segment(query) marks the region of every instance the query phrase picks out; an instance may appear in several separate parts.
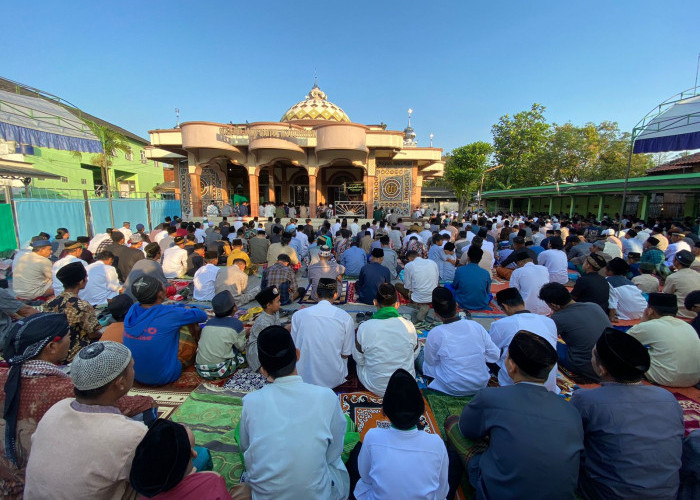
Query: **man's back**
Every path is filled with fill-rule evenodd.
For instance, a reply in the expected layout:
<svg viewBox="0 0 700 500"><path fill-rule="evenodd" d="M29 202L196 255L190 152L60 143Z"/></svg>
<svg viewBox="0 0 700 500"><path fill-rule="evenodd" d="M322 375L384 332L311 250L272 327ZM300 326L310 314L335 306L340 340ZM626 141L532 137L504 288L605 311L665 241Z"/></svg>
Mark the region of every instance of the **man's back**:
<svg viewBox="0 0 700 500"><path fill-rule="evenodd" d="M428 303L432 302L432 292L439 284L439 270L437 264L431 260L418 257L406 264L404 274L404 283L407 289L411 290L411 299L417 303Z"/></svg>
<svg viewBox="0 0 700 500"><path fill-rule="evenodd" d="M275 379L273 383L245 396L240 424L240 441L249 477L249 483L255 499L339 499L347 497L349 490L349 478L341 459L346 423L336 395L329 389L302 382L301 377L292 375Z"/></svg>
<svg viewBox="0 0 700 500"><path fill-rule="evenodd" d="M352 246L343 252L341 259L341 264L346 268L345 273L350 276L359 276L361 270L367 261L367 255L364 250L356 246Z"/></svg>
<svg viewBox="0 0 700 500"><path fill-rule="evenodd" d="M632 336L648 347L651 363L650 368L646 374L647 378L658 384L675 387L688 387L697 384L700 379L700 340L693 327L681 319L670 316L663 317L643 322L632 327L627 333Z"/></svg>
<svg viewBox="0 0 700 500"><path fill-rule="evenodd" d="M456 291L456 300L460 307L469 310L482 310L488 307L490 300L490 292L491 278L488 272L474 263L470 263L460 267L456 270L453 285Z"/></svg>
<svg viewBox="0 0 700 500"><path fill-rule="evenodd" d="M366 388L377 395L383 396L390 378L396 369L403 368L415 376L414 360L416 356L417 335L414 325L402 317L392 317L385 319L373 319L362 323L358 329L356 338L362 349L362 352L354 345L353 356L357 363L357 371L359 379Z"/></svg>
<svg viewBox="0 0 700 500"><path fill-rule="evenodd" d="M423 373L435 379L427 386L431 389L458 396L466 396L475 394L478 390L487 386L490 376L486 362L493 363L499 360L500 350L492 341L485 329L479 323L469 320L462 320L437 326L431 330L425 346L424 355Z"/></svg>
<svg viewBox="0 0 700 500"><path fill-rule="evenodd" d="M58 402L43 416L32 438L32 448L27 469L25 499L49 498L54 499L97 498L110 499L135 498L135 494L128 482L130 467L135 449L147 431L147 427L142 423L126 418L115 409L116 413L109 412L109 407L90 406L82 405L70 398Z"/></svg>
<svg viewBox="0 0 700 500"><path fill-rule="evenodd" d="M500 350L501 354L498 364L500 368L498 374L499 386L513 385L513 381L506 371L505 362L508 352L508 348L512 339L518 331L525 330L533 333L545 339L555 348L557 343L557 327L552 319L540 314L523 311L493 322L490 327L489 334L492 340ZM558 364L555 364L544 385L548 390L557 394L561 393L556 384Z"/></svg>
<svg viewBox="0 0 700 500"><path fill-rule="evenodd" d="M300 351L300 358L297 364L299 374L305 382L330 388L336 387L344 382L347 375L347 359L343 359L340 355L349 356L352 352L352 346L354 342L354 322L349 314L324 299L318 304L295 312L292 317L292 325L291 334L295 345Z"/></svg>
<svg viewBox="0 0 700 500"><path fill-rule="evenodd" d="M520 383L511 386L482 389L464 409L458 426L464 436L472 439L490 434L489 448L479 457L478 466L481 471L477 497L503 500L533 498L544 500L573 499L578 475L580 453L583 449L583 431L580 416L564 399L548 391L538 384Z"/></svg>
<svg viewBox="0 0 700 500"><path fill-rule="evenodd" d="M568 265L566 253L561 250L553 249L546 250L538 255L538 264L545 266L548 270L550 277L550 282L554 282L564 284L568 283Z"/></svg>
<svg viewBox="0 0 700 500"><path fill-rule="evenodd" d="M665 389L639 384L620 384L609 382L599 388L576 390L570 402L581 414L586 440L585 456L580 482L589 498L623 498L648 499L675 498L679 482L678 472L681 465L681 452L684 429L682 409L673 395Z"/></svg>
<svg viewBox="0 0 700 500"><path fill-rule="evenodd" d="M542 286L549 282L549 273L545 267L531 263L527 263L522 267L514 270L510 278L510 286L517 289L522 294L526 309L533 313L548 315L551 311L548 306L543 301L539 299L539 292Z"/></svg>
<svg viewBox="0 0 700 500"><path fill-rule="evenodd" d="M558 333L566 343L567 351L566 362L560 360L574 372L598 381L598 376L593 370L591 362L591 351L605 328L610 327L611 323L608 317L597 304L589 303L578 303L574 302L553 314L552 318L557 326Z"/></svg>

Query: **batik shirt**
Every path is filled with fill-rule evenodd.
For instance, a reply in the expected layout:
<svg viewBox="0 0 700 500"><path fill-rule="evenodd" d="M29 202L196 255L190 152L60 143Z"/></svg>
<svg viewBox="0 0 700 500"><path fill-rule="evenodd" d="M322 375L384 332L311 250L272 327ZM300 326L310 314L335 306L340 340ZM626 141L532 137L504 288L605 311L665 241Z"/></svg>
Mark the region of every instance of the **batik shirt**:
<svg viewBox="0 0 700 500"><path fill-rule="evenodd" d="M66 314L69 325L70 333L70 347L65 363L70 363L80 350L91 343L100 339L100 326L93 308L89 303L81 299L76 295L69 292L63 292L47 304L44 309L45 312L53 312Z"/></svg>
<svg viewBox="0 0 700 500"><path fill-rule="evenodd" d="M4 455L4 430L0 434L0 495L1 499L21 499L23 495L26 466L31 447L31 437L44 414L57 402L63 399L74 397L74 386L69 376L57 366L52 363L33 359L22 364L21 371L20 400L17 418L17 436L15 444L17 453L18 467L11 463ZM124 415L133 416L143 412L154 406L152 398L145 396L124 396L118 401L117 406ZM7 380L9 368L0 367L0 386L4 387ZM0 407L4 406L5 392L0 390ZM4 429L5 423L0 416L1 427Z"/></svg>

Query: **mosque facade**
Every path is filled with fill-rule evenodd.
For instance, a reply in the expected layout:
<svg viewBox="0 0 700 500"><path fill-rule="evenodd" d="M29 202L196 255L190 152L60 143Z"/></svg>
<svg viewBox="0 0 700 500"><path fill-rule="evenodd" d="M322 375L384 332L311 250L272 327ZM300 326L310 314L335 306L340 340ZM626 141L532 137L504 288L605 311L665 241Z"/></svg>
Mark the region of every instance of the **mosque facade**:
<svg viewBox="0 0 700 500"><path fill-rule="evenodd" d="M443 175L442 148L418 147L415 133L410 122L404 131L388 130L386 124L370 125L354 123L340 107L329 101L325 93L315 83L305 99L289 108L278 122L257 122L238 124L227 124L199 121L184 122L175 128L151 130L147 154L150 159L173 164L175 185L184 213L191 212L195 216L202 216L210 203L220 206L249 200L251 215L258 215L259 204L267 201L309 206L311 217L315 216L316 206L332 204L337 216L370 216L374 207L381 206L407 216L420 204L421 187L426 180Z"/></svg>

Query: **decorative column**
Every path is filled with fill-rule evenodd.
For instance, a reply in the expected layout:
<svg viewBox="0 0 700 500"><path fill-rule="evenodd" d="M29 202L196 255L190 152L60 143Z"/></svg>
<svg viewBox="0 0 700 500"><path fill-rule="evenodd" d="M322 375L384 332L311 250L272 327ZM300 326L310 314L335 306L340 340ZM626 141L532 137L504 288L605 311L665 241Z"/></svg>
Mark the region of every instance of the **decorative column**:
<svg viewBox="0 0 700 500"><path fill-rule="evenodd" d="M309 185L309 218L316 218L317 198L317 181L316 168L310 167L308 171Z"/></svg>
<svg viewBox="0 0 700 500"><path fill-rule="evenodd" d="M570 204L569 217L571 218L573 216L575 203L575 197L572 195L570 198Z"/></svg>
<svg viewBox="0 0 700 500"><path fill-rule="evenodd" d="M423 176L418 174L418 168L414 166L412 174L412 187L410 196L409 211L408 217L410 217L416 207L420 206L421 200L421 193L423 181Z"/></svg>
<svg viewBox="0 0 700 500"><path fill-rule="evenodd" d="M598 221L602 220L604 207L604 195L599 195L598 206L598 210L597 219Z"/></svg>
<svg viewBox="0 0 700 500"><path fill-rule="evenodd" d="M531 214L532 200L531 198L527 198L527 215L529 215Z"/></svg>
<svg viewBox="0 0 700 500"><path fill-rule="evenodd" d="M553 215L553 205L554 199L555 198L551 197L549 199L549 210L548 215Z"/></svg>
<svg viewBox="0 0 700 500"><path fill-rule="evenodd" d="M255 217L259 216L259 192L258 177L255 172L256 167L248 167L249 183L249 195L250 205L249 203L250 215L251 217Z"/></svg>
<svg viewBox="0 0 700 500"><path fill-rule="evenodd" d="M190 179L191 193L191 199L192 213L194 217L203 217L203 211L201 195L201 174L194 171L190 170L189 175Z"/></svg>
<svg viewBox="0 0 700 500"><path fill-rule="evenodd" d="M268 201L270 201L274 203L276 202L275 195L275 190L274 169L274 165L269 167L269 174L268 197Z"/></svg>
<svg viewBox="0 0 700 500"><path fill-rule="evenodd" d="M648 193L643 193L642 195L640 211L638 217L644 221L646 221L646 217L647 213L649 200L650 196Z"/></svg>

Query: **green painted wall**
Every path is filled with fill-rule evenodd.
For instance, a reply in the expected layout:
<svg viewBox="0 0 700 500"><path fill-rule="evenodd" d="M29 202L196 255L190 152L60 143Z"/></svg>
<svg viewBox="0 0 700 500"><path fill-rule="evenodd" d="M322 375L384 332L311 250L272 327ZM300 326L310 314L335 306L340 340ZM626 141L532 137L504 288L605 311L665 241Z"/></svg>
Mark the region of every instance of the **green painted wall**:
<svg viewBox="0 0 700 500"><path fill-rule="evenodd" d="M34 187L41 188L62 190L69 189L81 190L94 188L93 177L90 169L81 168L81 164L93 164L91 153L82 153L82 158L78 158L68 151L57 150L48 148L35 148L35 155L24 155L24 160L33 164L35 168L62 176L65 180L40 180L36 179L31 182ZM153 187L163 182L163 167L148 159L145 163L141 163L141 153L144 145L126 138L132 149L132 159L128 160L124 152L118 152L110 169L110 185L113 191L119 191L119 181L134 181L136 192L152 192Z"/></svg>

